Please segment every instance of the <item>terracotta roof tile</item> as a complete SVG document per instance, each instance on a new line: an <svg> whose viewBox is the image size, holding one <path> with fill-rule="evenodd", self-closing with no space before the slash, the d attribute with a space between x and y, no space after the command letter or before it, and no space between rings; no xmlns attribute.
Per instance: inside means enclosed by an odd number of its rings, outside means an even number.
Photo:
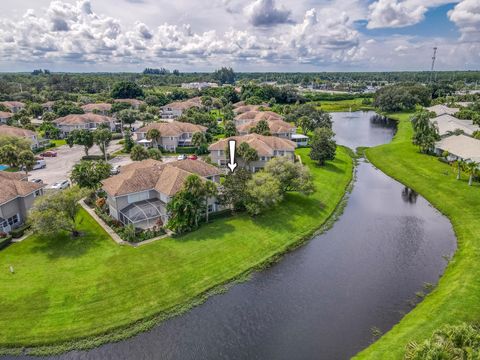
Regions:
<svg viewBox="0 0 480 360"><path fill-rule="evenodd" d="M25 179L25 175L18 173L12 173L0 172L0 187L2 190L0 193L0 204L8 202L18 197L23 197L35 191L44 187L44 184L34 183L23 180L21 179Z"/></svg>
<svg viewBox="0 0 480 360"><path fill-rule="evenodd" d="M171 122L160 122L152 123L148 125L137 130L136 133L145 133L149 130L153 128L158 129L162 136L179 136L185 133L205 132L207 129L206 127L199 125L193 124L186 122L173 121Z"/></svg>
<svg viewBox="0 0 480 360"><path fill-rule="evenodd" d="M90 123L96 123L113 122L114 120L113 118L96 114L90 113L85 114L72 114L53 120L54 123L58 125L74 125Z"/></svg>
<svg viewBox="0 0 480 360"><path fill-rule="evenodd" d="M296 147L296 143L290 140L273 136L265 136L257 134L247 134L249 135L238 136L222 139L210 145L209 148L210 151L217 150L225 150L227 146L229 140L236 140L237 144L237 148L243 142L247 143L250 147L254 148L260 156L272 156L275 150L286 151L293 151Z"/></svg>

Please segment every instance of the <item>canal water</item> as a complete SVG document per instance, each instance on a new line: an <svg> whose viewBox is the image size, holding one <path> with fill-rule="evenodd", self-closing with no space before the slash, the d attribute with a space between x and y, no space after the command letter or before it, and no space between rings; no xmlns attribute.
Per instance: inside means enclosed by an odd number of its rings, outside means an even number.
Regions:
<svg viewBox="0 0 480 360"><path fill-rule="evenodd" d="M357 179L343 214L331 229L286 256L273 266L252 276L249 281L235 285L225 294L213 296L205 303L181 316L169 320L149 331L122 342L105 345L90 351L71 352L54 358L59 359L299 359L348 359L373 341L375 333L388 331L419 300L415 293L424 291L428 284L435 284L456 248L456 242L450 223L424 199L364 161L360 161L356 175ZM390 141L395 131L395 124L370 112L334 113L334 129L338 143L351 147L379 145Z"/></svg>

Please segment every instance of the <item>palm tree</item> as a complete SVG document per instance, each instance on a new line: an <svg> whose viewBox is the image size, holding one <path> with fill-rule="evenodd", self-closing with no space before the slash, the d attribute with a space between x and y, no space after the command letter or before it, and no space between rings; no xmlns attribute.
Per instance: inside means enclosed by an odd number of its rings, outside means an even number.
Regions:
<svg viewBox="0 0 480 360"><path fill-rule="evenodd" d="M154 141L155 147L158 148L158 143L157 141L160 136L160 132L159 130L155 128L152 128L148 130L146 136L147 139L150 140Z"/></svg>
<svg viewBox="0 0 480 360"><path fill-rule="evenodd" d="M472 186L473 178L475 175L479 165L479 163L473 161L469 161L471 162L466 163L466 170L469 175L469 180L468 185L471 186Z"/></svg>
<svg viewBox="0 0 480 360"><path fill-rule="evenodd" d="M24 150L20 152L18 156L18 160L19 166L23 167L25 171L26 176L28 176L28 171L32 169L35 163L35 157L32 151L30 150Z"/></svg>
<svg viewBox="0 0 480 360"><path fill-rule="evenodd" d="M206 210L205 219L208 224L209 217L208 205L208 199L212 197L217 195L217 191L218 191L216 184L214 182L207 180L204 184L204 188L203 188L205 195Z"/></svg>
<svg viewBox="0 0 480 360"><path fill-rule="evenodd" d="M458 158L457 160L452 163L453 168L456 169L457 173L457 175L456 179L459 180L460 180L461 176L461 171L463 170L465 163L466 162L462 159Z"/></svg>

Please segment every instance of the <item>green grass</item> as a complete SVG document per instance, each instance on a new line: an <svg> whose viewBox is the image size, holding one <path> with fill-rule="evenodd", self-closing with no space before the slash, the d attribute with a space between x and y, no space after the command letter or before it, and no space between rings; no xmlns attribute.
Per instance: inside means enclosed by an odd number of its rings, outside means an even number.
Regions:
<svg viewBox="0 0 480 360"><path fill-rule="evenodd" d="M51 142L55 144L55 148L65 145L66 145L66 140L64 139L53 139L55 140L50 140Z"/></svg>
<svg viewBox="0 0 480 360"><path fill-rule="evenodd" d="M458 242L458 248L435 289L418 305L387 333L375 343L357 355L357 359L402 359L406 345L410 340L421 341L430 337L434 330L446 324L457 324L464 321L480 321L480 186L476 182L473 187L468 186L466 175L458 182L451 167L438 161L436 157L420 154L416 147L411 144L412 129L409 120L409 114L399 114L399 130L392 143L368 149L366 153L369 160L382 171L418 192L449 218L453 225Z"/></svg>
<svg viewBox="0 0 480 360"><path fill-rule="evenodd" d="M91 217L82 211L80 215L84 236L78 239L62 236L51 238L32 236L21 243L14 244L0 252L0 349L38 346L88 338L83 342L77 342L46 353L74 348L95 346L102 342L118 340L153 325L155 320L142 324L142 319L152 319L156 314L177 312L197 303L199 298L219 285L224 284L266 264L313 235L330 217L341 200L352 177L353 162L346 148L338 148L336 160L323 167L318 167L307 157L308 149L299 149L303 161L311 168L317 190L310 198L296 193L288 194L281 206L257 218L251 218L243 214L216 220L194 232L179 238L170 238L137 248L116 245ZM114 334L97 341L92 337L106 333ZM14 275L9 270L10 265L15 268Z"/></svg>
<svg viewBox="0 0 480 360"><path fill-rule="evenodd" d="M328 112L337 112L346 111L350 111L368 110L373 110L373 107L369 105L362 105L363 98L355 98L357 99L347 100L325 101L319 102L321 109Z"/></svg>

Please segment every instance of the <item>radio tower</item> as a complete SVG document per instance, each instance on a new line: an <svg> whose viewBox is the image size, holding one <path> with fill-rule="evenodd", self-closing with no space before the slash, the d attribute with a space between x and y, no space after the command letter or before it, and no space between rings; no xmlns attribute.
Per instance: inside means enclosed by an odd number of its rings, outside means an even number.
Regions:
<svg viewBox="0 0 480 360"><path fill-rule="evenodd" d="M434 68L436 57L437 47L434 47L433 50L432 62L431 67L430 82L432 82L434 72Z"/></svg>

